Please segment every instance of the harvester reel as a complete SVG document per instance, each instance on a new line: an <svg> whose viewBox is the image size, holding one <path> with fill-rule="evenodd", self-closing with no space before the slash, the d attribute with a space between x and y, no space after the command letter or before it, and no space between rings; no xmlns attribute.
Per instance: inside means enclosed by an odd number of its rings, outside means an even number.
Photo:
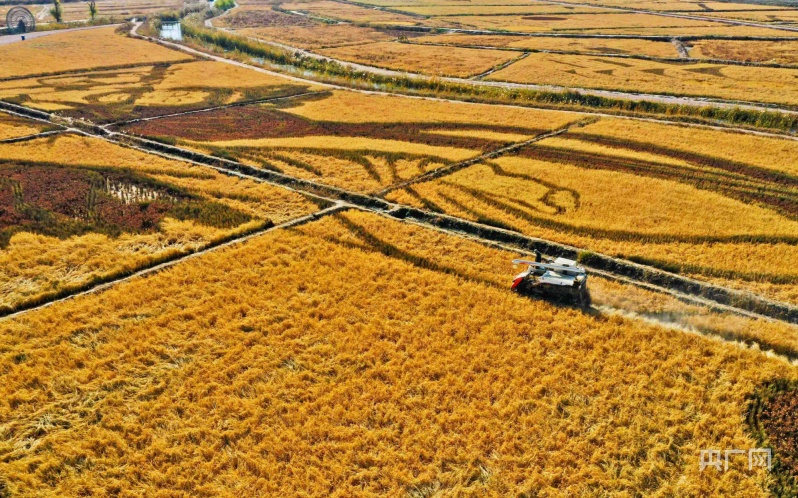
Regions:
<svg viewBox="0 0 798 498"><path fill-rule="evenodd" d="M6 25L8 30L13 33L25 33L34 31L35 27L35 18L29 10L23 7L17 6L9 10L6 17Z"/></svg>

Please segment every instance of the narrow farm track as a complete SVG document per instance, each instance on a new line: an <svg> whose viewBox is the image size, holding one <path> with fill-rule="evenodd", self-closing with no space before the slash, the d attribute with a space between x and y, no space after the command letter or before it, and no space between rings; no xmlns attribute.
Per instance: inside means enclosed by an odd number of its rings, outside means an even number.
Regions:
<svg viewBox="0 0 798 498"><path fill-rule="evenodd" d="M558 136L567 132L574 125L573 123L559 129L538 135L528 140L516 143L491 151L485 153L473 158L457 163L439 168L413 178L393 184L378 192L376 195L382 197L392 191L404 188L414 184L428 181L445 176L478 163L512 153L536 142L546 139Z"/></svg>
<svg viewBox="0 0 798 498"><path fill-rule="evenodd" d="M489 70L474 76L468 79L475 80L481 80L486 77L493 73L501 70L506 68L515 63L529 56L531 52L526 51L517 57L512 59L493 68Z"/></svg>
<svg viewBox="0 0 798 498"><path fill-rule="evenodd" d="M66 130L63 129L58 130L53 130L34 134L18 137L11 138L0 140L0 144L10 144L28 141L36 139L50 136L62 133Z"/></svg>

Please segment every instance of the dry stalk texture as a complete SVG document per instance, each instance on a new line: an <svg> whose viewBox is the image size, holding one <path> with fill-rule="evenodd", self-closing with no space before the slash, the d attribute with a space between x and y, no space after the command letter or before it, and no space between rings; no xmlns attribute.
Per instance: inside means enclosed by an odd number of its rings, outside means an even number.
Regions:
<svg viewBox="0 0 798 498"><path fill-rule="evenodd" d="M41 494L127 494L185 493L197 496L271 495L394 496L445 494L499 496L538 492L575 495L598 492L701 494L716 493L763 497L760 473L735 468L724 474L700 474L695 460L701 447L751 447L742 419L746 394L764 379L795 374L787 365L733 347L616 318L604 319L517 297L502 289L386 255L367 240L351 239L348 219L328 219L298 229L274 233L105 292L3 322L4 372L2 474L10 490ZM446 263L433 246L425 250L431 263Z"/></svg>

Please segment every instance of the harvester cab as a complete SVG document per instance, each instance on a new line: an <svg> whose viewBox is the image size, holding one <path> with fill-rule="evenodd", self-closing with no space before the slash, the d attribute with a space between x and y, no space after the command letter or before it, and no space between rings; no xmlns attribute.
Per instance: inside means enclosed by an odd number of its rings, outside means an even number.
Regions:
<svg viewBox="0 0 798 498"><path fill-rule="evenodd" d="M558 258L552 263L545 263L541 261L531 261L518 259L513 261L513 265L527 265L526 270L517 275L513 281L512 290L521 294L531 295L573 304L586 308L590 306L590 296L587 287L587 271L575 261L563 258Z"/></svg>

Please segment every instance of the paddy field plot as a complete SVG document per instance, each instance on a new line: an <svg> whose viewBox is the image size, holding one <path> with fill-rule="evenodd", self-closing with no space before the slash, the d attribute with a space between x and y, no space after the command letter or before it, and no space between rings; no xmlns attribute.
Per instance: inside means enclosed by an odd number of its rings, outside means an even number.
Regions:
<svg viewBox="0 0 798 498"><path fill-rule="evenodd" d="M86 296L2 323L3 356L9 359L2 387L4 476L7 487L60 494L103 494L122 487L146 494L162 492L225 496L235 493L316 494L402 495L419 490L498 496L544 490L579 494L598 489L627 493L658 490L688 494L723 493L761 496L763 471L733 468L722 477L700 473L693 457L702 448L720 445L755 446L741 416L749 394L763 381L795 375L793 366L730 345L617 318L600 318L513 295L479 278L484 269L462 264L469 247L455 243L456 258L446 253L449 244L419 230L392 235L400 224L357 213L346 213L297 228L274 232L98 294ZM315 268L313 280L296 279ZM486 254L477 248L470 260Z"/></svg>
<svg viewBox="0 0 798 498"><path fill-rule="evenodd" d="M798 65L798 41L762 41L712 40L698 40L690 43L690 56L697 58L709 58L725 60L732 60L746 62L762 62L793 65Z"/></svg>
<svg viewBox="0 0 798 498"><path fill-rule="evenodd" d="M388 41L398 38L397 33L388 33L370 28L347 25L333 25L318 23L308 26L268 27L245 28L236 30L236 33L268 41L278 42L304 49L316 49L354 45L358 45L377 42Z"/></svg>
<svg viewBox="0 0 798 498"><path fill-rule="evenodd" d="M651 57L668 58L678 57L678 53L673 43L666 41L657 41L634 39L605 39L521 36L493 35L442 34L423 36L411 39L413 43L427 44L450 44L456 46L473 47L477 46L484 47L509 48L534 51L556 51L595 54L642 55Z"/></svg>
<svg viewBox="0 0 798 498"><path fill-rule="evenodd" d="M370 44L340 47L322 50L318 53L335 58L377 67L432 75L462 77L468 77L480 74L509 61L519 55L506 51L448 47L429 46L391 42L380 42Z"/></svg>
<svg viewBox="0 0 798 498"><path fill-rule="evenodd" d="M463 161L511 143L521 142L580 120L578 116L563 113L517 108L499 111L488 105L469 105L426 100L413 100L383 96L369 96L348 92L334 92L330 94L287 100L278 105L267 104L234 108L199 114L153 120L122 127L125 132L174 140L178 144L223 157L235 158L253 165L352 190L372 192L443 166Z"/></svg>
<svg viewBox="0 0 798 498"><path fill-rule="evenodd" d="M115 26L70 33L58 33L27 41L23 44L12 44L0 46L0 59L4 62L0 67L0 81L27 76L52 74L103 67L123 67L141 64L171 63L193 59L185 54L115 33Z"/></svg>
<svg viewBox="0 0 798 498"><path fill-rule="evenodd" d="M65 134L56 136L3 145L0 149L0 309L6 311L61 295L89 284L128 273L174 257L190 253L222 240L311 212L318 207L301 196L263 184L222 175L212 170L165 159L113 145L97 139Z"/></svg>
<svg viewBox="0 0 798 498"><path fill-rule="evenodd" d="M0 113L0 140L5 140L24 137L40 133L55 128L46 124L7 114Z"/></svg>
<svg viewBox="0 0 798 498"><path fill-rule="evenodd" d="M488 80L585 88L591 88L660 94L709 97L730 100L748 100L755 99L760 102L793 105L798 104L798 88L795 84L798 69L699 63L665 62L592 56L542 53L532 53L528 57L487 76Z"/></svg>
<svg viewBox="0 0 798 498"><path fill-rule="evenodd" d="M507 156L387 195L391 200L450 214L595 251L630 259L707 279L719 278L751 283L751 289L767 290L771 297L793 301L798 277L790 263L798 255L795 251L798 223L795 210L798 181L790 157L797 142L687 129L662 127L654 134L643 125L615 120L603 120L530 145L514 156ZM688 147L702 139L715 139L712 151ZM772 150L767 166L750 157ZM726 149L715 148L725 141L737 144Z"/></svg>
<svg viewBox="0 0 798 498"><path fill-rule="evenodd" d="M78 73L0 82L0 98L13 102L48 111L55 111L64 116L86 118L99 123L153 116L227 104L236 102L289 96L319 90L312 85L295 83L286 79L231 66L220 62L194 61L175 64L161 64L109 70L91 70Z"/></svg>

